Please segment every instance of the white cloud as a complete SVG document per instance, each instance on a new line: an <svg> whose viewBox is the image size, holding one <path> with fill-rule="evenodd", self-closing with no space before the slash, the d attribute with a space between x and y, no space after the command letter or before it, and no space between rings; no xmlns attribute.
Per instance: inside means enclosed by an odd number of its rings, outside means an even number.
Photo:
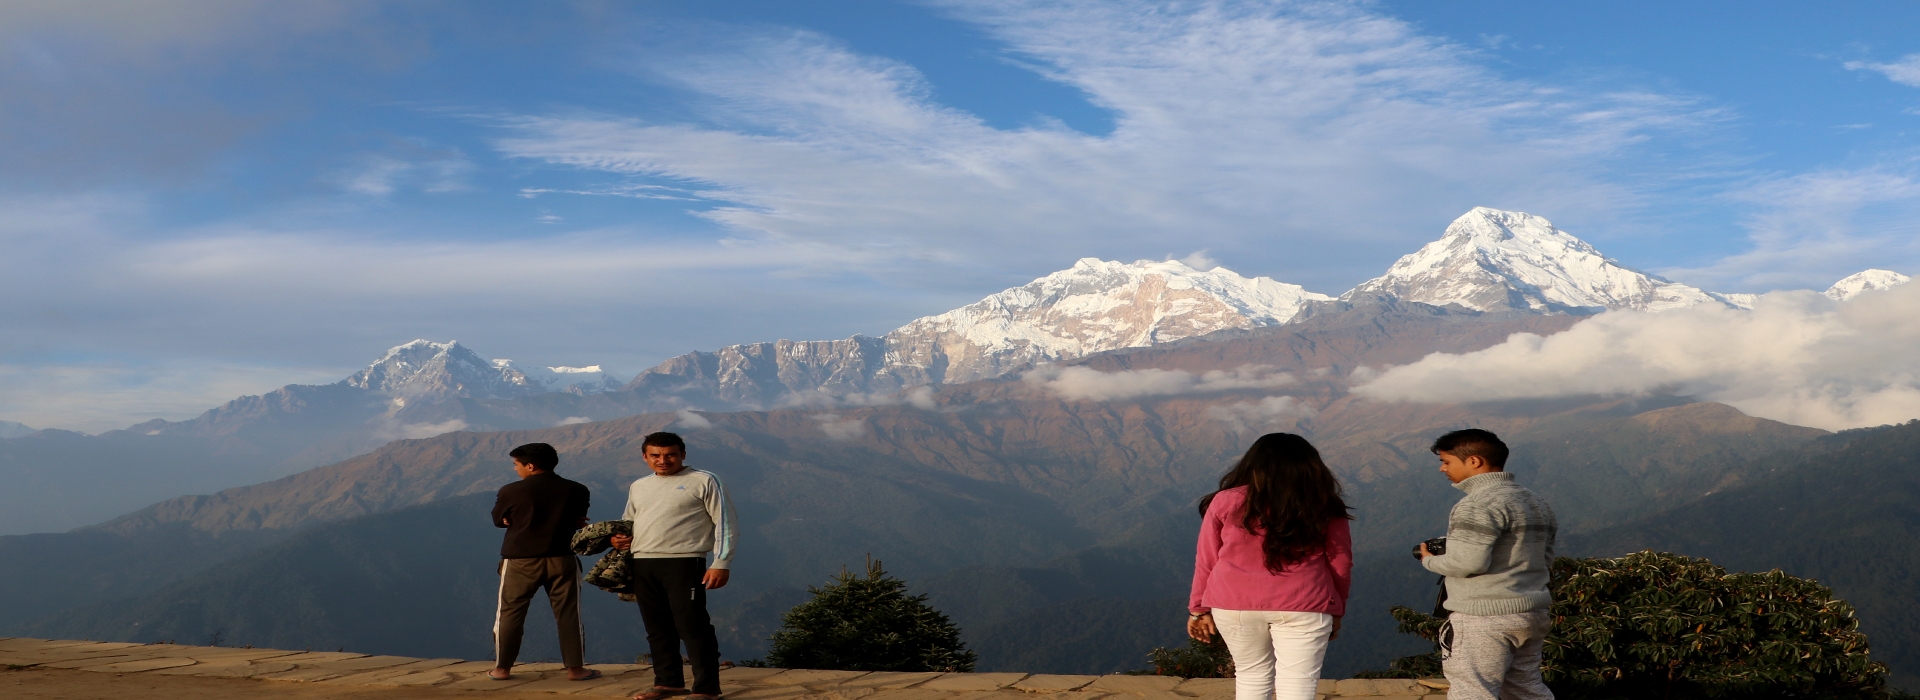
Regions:
<svg viewBox="0 0 1920 700"><path fill-rule="evenodd" d="M433 193L457 192L468 189L467 181L475 168L471 161L456 149L439 149L412 143L402 143L392 153L363 153L352 158L352 163L336 172L333 179L344 191L372 197L387 197L404 188Z"/></svg>
<svg viewBox="0 0 1920 700"><path fill-rule="evenodd" d="M452 419L435 423L421 423L400 425L389 431L383 431L383 435L390 439L394 438L405 439L423 439L433 437L447 433L465 430L469 425L462 419Z"/></svg>
<svg viewBox="0 0 1920 700"><path fill-rule="evenodd" d="M1194 395L1242 390L1272 389L1289 385L1296 381L1292 375L1267 366L1247 365L1230 371L1214 370L1197 375L1183 370L1150 369L1103 372L1082 366L1046 366L1028 372L1021 377L1028 386L1043 390L1067 400L1113 401L1165 396Z"/></svg>
<svg viewBox="0 0 1920 700"><path fill-rule="evenodd" d="M690 410L682 410L677 412L677 418L672 425L679 428L689 430L699 430L708 429L713 426L712 422L705 417Z"/></svg>
<svg viewBox="0 0 1920 700"><path fill-rule="evenodd" d="M1587 395L1682 394L1730 404L1749 414L1795 424L1838 429L1894 423L1920 418L1920 313L1920 286L1911 285L1836 303L1813 291L1779 292L1762 297L1751 312L1706 306L1655 314L1610 311L1548 338L1519 333L1500 345L1466 355L1434 354L1406 366L1391 368L1354 388L1356 394L1380 400L1456 403L1473 401Z"/></svg>
<svg viewBox="0 0 1920 700"><path fill-rule="evenodd" d="M13 381L0 396L0 418L36 426L94 431L118 428L151 418L184 419L245 393L257 394L286 384L335 382L393 345L415 337L457 337L494 356L522 358L529 365L648 366L683 352L741 342L741 327L769 337L839 337L889 328L918 315L955 306L961 301L906 289L880 295L859 281L840 278L829 286L797 283L794 266L843 264L835 254L810 247L642 237L625 228L591 229L541 237L420 240L377 232L229 224L156 232L155 215L139 196L0 198L0 298L0 363L34 379Z"/></svg>
<svg viewBox="0 0 1920 700"><path fill-rule="evenodd" d="M1283 425L1291 421L1313 417L1318 412L1312 407L1291 396L1275 396L1264 398L1256 402L1238 402L1233 404L1208 407L1207 416L1227 424L1232 431L1243 433Z"/></svg>
<svg viewBox="0 0 1920 700"><path fill-rule="evenodd" d="M805 407L814 408L869 407L906 405L923 410L935 410L937 406L933 399L934 389L928 386L918 386L900 392L886 393L877 392L865 393L836 393L818 389L808 392L799 392L783 397L779 404L782 408Z"/></svg>
<svg viewBox="0 0 1920 700"><path fill-rule="evenodd" d="M1074 86L1116 117L1112 134L1090 135L1055 127L999 129L934 100L927 80L909 65L855 53L831 39L800 31L772 31L683 42L635 61L637 73L695 95L704 123L655 123L617 116L535 116L516 121L517 134L495 144L508 156L679 183L701 198L727 203L700 213L748 240L811 244L840 252L863 271L879 263L908 279L923 267L998 263L1013 248L1029 259L1065 261L1092 254L1131 260L1161 252L1170 236L1199 241L1253 269L1278 269L1311 287L1345 285L1364 277L1472 204L1490 203L1573 217L1608 214L1640 197L1593 165L1623 157L1653 137L1688 133L1723 116L1686 99L1644 92L1579 93L1500 79L1474 63L1471 51L1417 34L1410 25L1341 2L1259 5L957 2L950 12L983 27L1044 76ZM1304 264L1289 243L1314 245L1314 264Z"/></svg>
<svg viewBox="0 0 1920 700"><path fill-rule="evenodd" d="M1908 170L1875 167L1851 170L1826 170L1758 181L1727 196L1753 212L1745 222L1752 248L1700 268L1663 268L1663 274L1711 289L1764 291L1773 289L1822 288L1843 276L1866 268L1893 266L1920 261L1920 177Z"/></svg>
<svg viewBox="0 0 1920 700"><path fill-rule="evenodd" d="M196 362L138 365L115 362L85 362L66 364L0 364L0 419L25 423L38 428L55 428L94 433L124 428L153 418L185 419L244 395L258 395L292 382L325 383L339 380L343 374L326 368L267 366Z"/></svg>
<svg viewBox="0 0 1920 700"><path fill-rule="evenodd" d="M819 422L821 431L831 439L845 441L857 439L865 435L867 431L867 425L864 420L856 417L845 418L835 413L826 413L813 416L815 420Z"/></svg>
<svg viewBox="0 0 1920 700"><path fill-rule="evenodd" d="M592 418L582 416L566 417L555 424L557 426L561 426L581 424L593 422Z"/></svg>
<svg viewBox="0 0 1920 700"><path fill-rule="evenodd" d="M1920 88L1920 53L1908 55L1892 63L1879 63L1863 61L1851 61L1844 64L1847 70L1868 70L1880 73L1893 82Z"/></svg>
<svg viewBox="0 0 1920 700"><path fill-rule="evenodd" d="M1184 257L1177 259L1195 270L1208 271L1220 266L1219 262L1207 254L1208 250L1202 249L1191 253Z"/></svg>

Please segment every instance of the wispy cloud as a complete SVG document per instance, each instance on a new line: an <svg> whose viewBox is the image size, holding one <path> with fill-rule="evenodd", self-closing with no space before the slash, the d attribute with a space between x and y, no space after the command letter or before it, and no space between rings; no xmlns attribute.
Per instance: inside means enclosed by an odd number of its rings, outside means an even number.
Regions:
<svg viewBox="0 0 1920 700"><path fill-rule="evenodd" d="M1664 313L1611 312L1587 320L1562 333L1546 337L1518 333L1502 345L1465 355L1435 354L1411 364L1389 369L1353 389L1357 394L1381 400L1452 403L1492 400L1583 395L1630 395L1664 392L1695 396L1732 405L1750 414L1801 425L1838 429L1903 422L1920 416L1920 334L1920 284L1869 293L1838 304L1814 292L1785 292L1766 295L1751 312L1706 306Z"/></svg>
<svg viewBox="0 0 1920 700"><path fill-rule="evenodd" d="M889 327L883 322L821 329L818 309L860 308L859 317L904 321L929 304L911 293L876 299L863 289L800 288L780 276L797 265L841 265L841 257L804 246L648 239L620 229L595 229L556 235L477 241L397 238L356 231L219 226L142 236L154 228L141 198L95 195L69 198L0 199L0 294L15 301L0 307L0 361L16 372L0 402L0 418L46 427L98 431L153 418L184 419L242 394L267 391L288 383L332 383L393 344L415 337L457 337L488 353L543 364L646 366L683 352L741 341L739 324L749 322L769 335L832 336ZM702 317L734 319L724 326L698 324ZM195 361L137 360L142 357L198 357ZM666 325L673 333L642 330Z"/></svg>
<svg viewBox="0 0 1920 700"><path fill-rule="evenodd" d="M865 420L857 417L844 417L835 413L826 413L812 416L818 422L820 430L831 439L843 441L855 440L866 435L868 428Z"/></svg>
<svg viewBox="0 0 1920 700"><path fill-rule="evenodd" d="M1292 375L1268 366L1248 365L1229 371L1217 370L1196 374L1182 370L1147 369L1104 372L1082 366L1046 366L1025 373L1021 378L1025 384L1068 400L1109 401L1168 396L1198 395L1243 390L1273 389L1290 385L1297 381Z"/></svg>
<svg viewBox="0 0 1920 700"><path fill-rule="evenodd" d="M1850 272L1920 259L1920 178L1911 167L1896 166L1830 170L1762 180L1726 195L1753 212L1744 224L1749 231L1750 249L1699 268L1662 270L1665 274L1716 290L1822 288L1836 280L1835 269Z"/></svg>
<svg viewBox="0 0 1920 700"><path fill-rule="evenodd" d="M1212 406L1208 408L1207 415L1228 425L1231 430L1240 433L1269 429L1318 415L1316 409L1294 397L1288 396L1273 396L1250 402L1238 402L1228 405Z"/></svg>
<svg viewBox="0 0 1920 700"><path fill-rule="evenodd" d="M690 410L682 410L677 413L677 418L672 425L677 428L687 430L702 430L712 428L713 424L710 420L703 416Z"/></svg>
<svg viewBox="0 0 1920 700"><path fill-rule="evenodd" d="M724 205L700 213L747 239L801 241L888 262L910 276L918 264L980 263L1017 247L1029 258L1069 260L1089 254L1136 258L1162 249L1168 236L1208 240L1215 252L1255 269L1282 269L1311 286L1318 275L1345 284L1378 270L1380 242L1415 245L1468 205L1488 203L1572 216L1632 206L1640 195L1607 179L1603 165L1651 139L1698 130L1724 116L1685 97L1640 92L1578 93L1497 78L1474 63L1471 51L1420 35L1404 23L1341 2L1268 5L987 2L950 4L948 11L987 29L1027 65L1079 90L1116 115L1112 134L1090 135L1056 127L1001 130L935 101L924 77L907 64L857 53L831 39L802 31L769 31L712 40L689 56L640 61L639 74L697 95L703 123L662 123L617 116L528 116L513 123L517 134L496 143L506 155L598 171L672 180ZM1274 251L1309 242L1322 252L1311 267Z"/></svg>
<svg viewBox="0 0 1920 700"><path fill-rule="evenodd" d="M7 389L0 393L0 419L25 423L37 428L56 428L94 433L125 428L135 423L156 418L177 419L189 417L244 395L259 395L289 383L330 383L343 377L337 370L326 368L248 365L204 362L173 362L161 364L132 364L120 361L98 362L81 361L58 364L0 364L0 385Z"/></svg>
<svg viewBox="0 0 1920 700"><path fill-rule="evenodd" d="M1907 55L1891 63L1881 63L1866 61L1850 61L1843 64L1847 70L1865 70L1880 73L1893 82L1920 88L1920 53Z"/></svg>
<svg viewBox="0 0 1920 700"><path fill-rule="evenodd" d="M404 188L431 193L459 192L469 188L468 179L475 169L474 164L458 150L426 147L415 144L400 144L405 147L389 152L359 154L349 159L349 164L338 169L330 178L346 192L373 197L387 197Z"/></svg>

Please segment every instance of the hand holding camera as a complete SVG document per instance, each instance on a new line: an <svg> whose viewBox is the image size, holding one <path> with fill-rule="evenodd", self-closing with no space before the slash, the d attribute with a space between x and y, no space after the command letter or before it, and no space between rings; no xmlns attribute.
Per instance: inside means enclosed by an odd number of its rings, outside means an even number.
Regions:
<svg viewBox="0 0 1920 700"><path fill-rule="evenodd" d="M1421 550L1424 545L1427 555L1436 556L1445 554L1446 546L1446 537L1438 537L1426 540L1419 545L1413 546L1413 556L1417 559L1423 558Z"/></svg>

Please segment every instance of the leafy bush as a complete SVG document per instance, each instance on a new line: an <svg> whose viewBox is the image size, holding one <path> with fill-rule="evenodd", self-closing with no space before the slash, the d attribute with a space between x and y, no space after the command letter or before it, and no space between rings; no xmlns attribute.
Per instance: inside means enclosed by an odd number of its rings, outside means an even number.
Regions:
<svg viewBox="0 0 1920 700"><path fill-rule="evenodd" d="M1156 675L1173 676L1187 678L1230 678L1234 676L1234 663L1223 641L1217 634L1208 643L1189 638L1187 647L1174 649L1156 647L1148 655Z"/></svg>
<svg viewBox="0 0 1920 700"><path fill-rule="evenodd" d="M974 667L977 657L961 643L958 629L945 615L926 604L927 596L909 596L905 583L886 574L878 561L869 559L865 578L843 571L828 586L808 589L815 597L782 615L782 627L771 637L771 650L765 661L769 667L869 671L929 671L970 672Z"/></svg>
<svg viewBox="0 0 1920 700"><path fill-rule="evenodd" d="M1648 551L1613 559L1556 559L1553 568L1554 625L1545 646L1542 674L1563 695L1577 697L1885 698L1886 666L1869 658L1867 637L1859 631L1853 608L1819 583L1773 571L1762 573L1730 573L1706 560ZM1403 607L1391 610L1402 631L1435 640L1444 620ZM1410 666L1416 656L1395 663Z"/></svg>

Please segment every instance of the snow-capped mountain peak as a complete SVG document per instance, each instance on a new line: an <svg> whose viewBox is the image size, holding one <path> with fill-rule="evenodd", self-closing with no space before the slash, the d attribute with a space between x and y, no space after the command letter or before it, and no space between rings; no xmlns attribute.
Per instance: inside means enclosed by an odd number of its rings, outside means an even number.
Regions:
<svg viewBox="0 0 1920 700"><path fill-rule="evenodd" d="M1038 363L1069 359L1107 350L1154 345L1222 330L1279 325L1295 317L1307 303L1331 298L1264 277L1247 278L1220 266L1202 271L1180 261L1139 261L1131 263L1084 258L1067 268L948 312L914 320L879 338L863 336L831 341L782 341L732 346L673 358L643 373L627 386L640 391L658 391L665 401L683 401L701 392L723 405L762 406L840 401L842 397L881 396L912 387L988 379Z"/></svg>
<svg viewBox="0 0 1920 700"><path fill-rule="evenodd" d="M885 336L891 354L911 362L911 358L943 355L947 360L943 382L967 381L996 376L1009 369L1030 363L1067 359L1105 350L1152 345L1227 329L1279 325L1293 318L1307 302L1332 298L1265 277L1246 278L1222 266L1203 271L1178 260L1122 262L1083 258L1068 268L943 314L917 319Z"/></svg>
<svg viewBox="0 0 1920 700"><path fill-rule="evenodd" d="M1479 310L1514 309L1542 312L1629 309L1656 311L1724 301L1695 288L1630 269L1608 258L1586 242L1553 226L1548 220L1531 214L1476 207L1451 223L1441 238L1398 260L1385 275L1362 284L1347 294L1384 293L1408 300L1438 305L1453 303Z"/></svg>
<svg viewBox="0 0 1920 700"><path fill-rule="evenodd" d="M545 391L562 392L582 395L616 390L622 387L625 381L617 377L615 373L597 365L582 367L556 366L551 367L537 366L528 367L519 365L510 359L496 359L492 362L505 373L510 371L520 373L533 385Z"/></svg>
<svg viewBox="0 0 1920 700"><path fill-rule="evenodd" d="M456 341L441 343L418 339L391 349L380 359L344 380L349 385L402 399L427 398L511 398L544 392L516 368L499 366Z"/></svg>
<svg viewBox="0 0 1920 700"><path fill-rule="evenodd" d="M1886 290L1903 285L1911 281L1910 276L1883 269L1869 269L1849 276L1837 282L1824 292L1826 296L1839 301L1849 300L1865 292Z"/></svg>
<svg viewBox="0 0 1920 700"><path fill-rule="evenodd" d="M554 392L582 394L604 392L620 388L624 382L599 366L581 367L523 367L508 359L486 359L457 341L442 343L418 339L389 349L382 358L344 380L346 384L403 400L457 398L505 399Z"/></svg>

